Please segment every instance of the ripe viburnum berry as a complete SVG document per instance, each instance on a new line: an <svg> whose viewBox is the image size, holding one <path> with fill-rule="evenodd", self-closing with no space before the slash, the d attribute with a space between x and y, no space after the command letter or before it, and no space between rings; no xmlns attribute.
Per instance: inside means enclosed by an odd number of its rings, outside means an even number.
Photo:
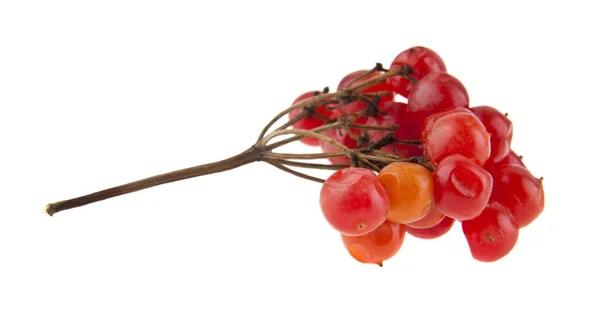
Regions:
<svg viewBox="0 0 600 324"><path fill-rule="evenodd" d="M383 224L371 232L360 236L351 236L341 235L344 245L352 257L358 261L364 263L370 263L377 264L381 266L383 262L391 258L398 252L402 245L404 240L406 227L402 224L393 223L386 220Z"/></svg>
<svg viewBox="0 0 600 324"><path fill-rule="evenodd" d="M478 217L462 222L462 228L473 257L477 260L484 262L491 262L496 261L505 256L510 252L517 243L519 232L519 228L508 208L499 203L491 200L487 206Z"/></svg>
<svg viewBox="0 0 600 324"><path fill-rule="evenodd" d="M455 154L459 154L474 161L479 165L483 165L488 159L490 155L490 137L485 127L473 113L467 109L463 108L456 108L451 110L431 115L425 119L421 136L424 154L431 159L432 163L436 164L448 156Z"/></svg>
<svg viewBox="0 0 600 324"><path fill-rule="evenodd" d="M432 50L428 48L420 46L416 46L401 52L393 61L389 69L395 69L406 64L412 68L411 76L418 81L431 72L446 72L446 67L440 56ZM401 76L395 76L388 79L388 83L392 85L394 91L407 98L413 85L408 79Z"/></svg>
<svg viewBox="0 0 600 324"><path fill-rule="evenodd" d="M419 229L423 229L432 227L438 224L443 220L445 216L440 212L438 208L434 206L427 215L423 218L417 221L410 223L406 224L412 228Z"/></svg>
<svg viewBox="0 0 600 324"><path fill-rule="evenodd" d="M459 154L455 154L445 158L439 164L433 172L435 204L438 210L445 215L458 220L466 220L475 218L480 214L487 204L491 194L493 181L492 176L485 170L470 160Z"/></svg>
<svg viewBox="0 0 600 324"><path fill-rule="evenodd" d="M479 119L483 124L490 135L491 151L488 162L496 163L502 160L508 156L513 135L513 127L512 123L505 114L503 114L494 108L487 106L478 106L470 109Z"/></svg>
<svg viewBox="0 0 600 324"><path fill-rule="evenodd" d="M441 222L431 227L427 228L413 228L407 225L406 232L411 235L418 238L425 239L432 239L440 237L448 233L454 224L455 220L448 217L444 217Z"/></svg>
<svg viewBox="0 0 600 324"><path fill-rule="evenodd" d="M521 166L508 164L499 169L496 169L493 174L494 181L491 199L497 201L508 208L512 214L519 228L522 228L528 225L540 215L544 208L545 201L543 188L541 179L534 177L529 170Z"/></svg>
<svg viewBox="0 0 600 324"><path fill-rule="evenodd" d="M458 107L469 107L469 96L463 84L456 77L444 72L433 72L423 77L414 87L411 91L408 97L408 107L410 111L428 114L436 113Z"/></svg>
<svg viewBox="0 0 600 324"><path fill-rule="evenodd" d="M365 81L381 74L381 72L374 71L368 74L369 70L359 70L345 76L340 82L337 89L342 90L350 84L354 84L359 81ZM381 82L369 87L366 89L361 91L361 94L379 92L388 92L389 95L379 97L379 102L383 103L384 102L393 101L394 97L393 87L385 82ZM367 104L359 100L350 103L342 105L339 110L341 114L350 114L358 112L366 108ZM362 75L363 77L359 79Z"/></svg>
<svg viewBox="0 0 600 324"><path fill-rule="evenodd" d="M395 162L388 165L379 172L379 177L386 187L389 194L390 203L390 207L387 219L392 222L405 224L414 222L419 220L426 216L429 212L433 204L433 178L431 172L421 165L407 162Z"/></svg>
<svg viewBox="0 0 600 324"><path fill-rule="evenodd" d="M293 124L293 127L297 129L310 130L321 126L325 124L325 121L313 115L317 114L327 118L331 117L332 111L328 110L326 105L322 105L315 108L313 114L305 117ZM311 91L303 94L294 100L293 105L301 101L313 97L322 93L319 91ZM300 141L305 144L313 146L319 146L319 140L315 138L311 137L303 137ZM302 106L295 109L289 113L289 118L290 120L295 118L306 108Z"/></svg>
<svg viewBox="0 0 600 324"><path fill-rule="evenodd" d="M331 226L342 234L349 236L363 235L372 231L378 227L385 221L390 205L388 193L384 185L372 171L362 168L349 167L336 171L323 184L320 195L320 203L323 214Z"/></svg>

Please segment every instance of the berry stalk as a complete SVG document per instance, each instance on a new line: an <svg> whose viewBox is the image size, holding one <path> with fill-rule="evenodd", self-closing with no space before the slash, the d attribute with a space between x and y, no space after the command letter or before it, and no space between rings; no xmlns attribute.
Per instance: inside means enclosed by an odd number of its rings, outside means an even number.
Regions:
<svg viewBox="0 0 600 324"><path fill-rule="evenodd" d="M253 162L264 161L283 171L302 178L321 183L325 180L291 169L290 167L314 169L339 170L351 165L378 171L387 164L400 161L419 163L428 166L427 161L423 159L405 159L393 154L379 151L380 148L394 142L416 145L420 145L420 141L408 140L404 141L396 139L393 134L397 126L362 125L353 121L358 119L385 113L378 111L377 104L380 95L389 95L386 91L362 94L361 91L395 76L407 77L411 72L410 66L402 66L393 70L385 70L379 63L371 70L385 72L369 79L354 82L339 91L330 93L327 87L321 94L298 102L276 115L262 130L255 144L244 152L224 160L188 168L154 176L71 199L55 202L47 205L45 212L51 216L58 212L87 205L93 203L160 185L210 174L231 170ZM342 105L360 101L368 105L364 110L351 114L345 114L333 119L320 117L326 124L310 130L293 129L289 126L309 116L319 116L315 112L316 107L323 104ZM325 131L358 129L364 132L371 131L387 132L385 136L374 142L370 142L367 135L367 147L352 149L320 133ZM311 154L294 154L273 152L274 149L308 137L315 138L336 148L338 152L331 152ZM299 162L293 160L322 159L345 156L350 159L351 164L326 164ZM303 111L268 134L269 129L283 117L301 106ZM292 136L274 143L270 143L275 137Z"/></svg>
<svg viewBox="0 0 600 324"><path fill-rule="evenodd" d="M258 161L260 154L260 149L253 147L233 157L220 161L188 168L158 175L107 189L72 199L55 202L47 205L45 212L51 216L58 212L79 207L111 198L138 191L160 185L191 178L226 171L254 162Z"/></svg>

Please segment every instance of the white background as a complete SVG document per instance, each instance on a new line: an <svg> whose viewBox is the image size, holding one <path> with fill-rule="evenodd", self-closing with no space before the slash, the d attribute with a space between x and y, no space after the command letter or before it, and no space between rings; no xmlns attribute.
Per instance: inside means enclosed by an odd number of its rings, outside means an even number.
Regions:
<svg viewBox="0 0 600 324"><path fill-rule="evenodd" d="M7 1L0 2L0 203L0 323L310 323L420 323L449 322L474 323L557 322L597 323L598 259L597 135L598 83L597 16L588 1L490 2L362 1L358 2L290 1ZM536 176L545 176L546 210L535 223L522 230L518 244L508 258L487 265L473 260L458 225L444 238L426 242L408 236L400 253L382 268L353 261L322 216L318 203L319 185L294 177L265 164L254 164L229 172L158 187L48 217L42 211L46 204L163 172L223 159L249 147L265 123L304 91L336 86L340 78L352 71L371 67L376 61L388 65L399 52L416 44L430 47L441 55L450 71L468 88L472 105L489 104L509 113L515 128L513 146ZM310 152L300 144L287 147L286 152Z"/></svg>

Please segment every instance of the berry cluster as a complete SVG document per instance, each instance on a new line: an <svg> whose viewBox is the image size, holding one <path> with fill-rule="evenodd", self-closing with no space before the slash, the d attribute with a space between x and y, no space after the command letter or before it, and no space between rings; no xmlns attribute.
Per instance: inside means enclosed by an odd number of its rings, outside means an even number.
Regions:
<svg viewBox="0 0 600 324"><path fill-rule="evenodd" d="M471 106L466 88L457 78L447 73L445 64L437 53L425 47L415 47L398 54L388 69L377 63L373 69L356 71L343 77L334 93L328 90L307 92L298 97L293 104L267 123L252 146L240 153L227 159L157 175L74 198L48 204L45 210L49 215L163 184L230 170L255 162L264 162L296 176L323 184L320 195L320 204L325 218L341 235L343 243L351 255L360 262L380 264L393 256L402 246L406 232L415 237L426 239L438 238L448 232L456 221L460 222L472 255L476 260L488 262L499 260L510 252L517 242L519 230L537 218L544 208L544 195L541 178L534 177L511 147L513 128L508 116L489 106ZM324 152L307 154L279 153L276 149L295 141L318 147ZM298 171L292 168L334 170L333 174L326 180ZM290 120L272 130L276 123L287 114ZM304 162L312 159L329 159L331 163Z"/></svg>
<svg viewBox="0 0 600 324"><path fill-rule="evenodd" d="M534 177L511 147L513 127L507 115L490 106L470 106L467 90L459 80L447 72L445 64L437 53L425 47L413 47L399 54L393 61L389 70L406 68L407 73L396 75L361 90L358 97L348 96L342 100L325 101L319 106L299 106L289 113L290 120L295 120L293 128L301 130L316 130L332 141L307 136L300 140L306 144L321 147L324 153L340 152L340 144L353 152L377 151L383 158L398 157L396 162L363 164L351 154L330 156L329 161L340 168L325 181L320 192L320 204L326 220L340 233L345 247L354 258L360 262L380 264L395 255L403 243L406 232L418 238L431 239L439 237L448 232L456 221L460 222L473 258L486 262L496 261L507 255L516 244L519 230L532 222L544 209L544 194L541 179ZM387 71L380 66L379 69L355 71L343 78L336 89L342 92L357 82L371 79ZM299 103L314 96L323 95L319 90L302 94L293 103ZM331 122L339 122L343 127L319 130ZM401 96L407 99L403 102L394 99Z"/></svg>

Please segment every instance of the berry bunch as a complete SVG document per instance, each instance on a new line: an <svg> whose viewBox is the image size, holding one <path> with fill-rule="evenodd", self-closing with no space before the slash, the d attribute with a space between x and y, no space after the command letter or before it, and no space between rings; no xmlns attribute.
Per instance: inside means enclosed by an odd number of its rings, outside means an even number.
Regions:
<svg viewBox="0 0 600 324"><path fill-rule="evenodd" d="M437 53L425 47L413 47L399 54L392 62L390 70L401 67L407 68L408 73L390 77L359 92L359 100L333 100L309 110L304 118L296 119L305 107L300 106L289 113L290 120L296 120L292 127L303 130L321 129L333 120L342 121L342 127L321 131L330 141L308 136L302 139L304 143L321 147L324 153L340 152L338 143L349 149L363 151L377 150L382 157L393 156L408 160L388 163L363 163L353 155L329 157L330 161L341 168L330 176L323 185L320 194L320 205L326 219L341 235L343 243L353 258L361 262L380 264L393 256L401 247L406 232L418 238L431 239L445 235L456 221L460 222L473 258L486 262L495 261L507 255L516 244L519 230L532 222L544 209L544 195L541 179L535 178L511 149L513 126L507 115L490 106L470 107L468 92L459 80L447 72L445 64ZM379 66L375 69L352 72L343 78L336 89L342 92L355 82L372 79L387 70ZM316 91L302 94L294 103L322 94ZM395 101L396 94L404 97L406 102Z"/></svg>
<svg viewBox="0 0 600 324"><path fill-rule="evenodd" d="M387 70L379 63L373 69L355 71L342 79L334 93L325 88L321 91L309 91L299 96L290 107L279 113L263 128L254 144L244 152L221 161L170 172L70 199L48 204L45 211L51 215L62 211L163 184L233 169L254 162L265 162L293 175L323 184L320 194L320 206L326 219L341 235L341 239L351 255L360 262L380 264L398 252L407 233L418 238L431 239L445 235L456 221L460 221L473 258L482 261L495 261L507 255L516 244L519 230L532 222L544 209L544 195L541 180L532 175L512 148L513 126L508 116L489 106L470 106L468 93L461 82L447 72L445 64L437 53L425 47L414 47L399 54ZM279 153L274 150L295 141L322 148L322 153L306 154ZM298 171L293 168L335 170L327 180ZM290 118L272 132L268 131L286 115ZM305 162L314 159L329 159L329 163Z"/></svg>

